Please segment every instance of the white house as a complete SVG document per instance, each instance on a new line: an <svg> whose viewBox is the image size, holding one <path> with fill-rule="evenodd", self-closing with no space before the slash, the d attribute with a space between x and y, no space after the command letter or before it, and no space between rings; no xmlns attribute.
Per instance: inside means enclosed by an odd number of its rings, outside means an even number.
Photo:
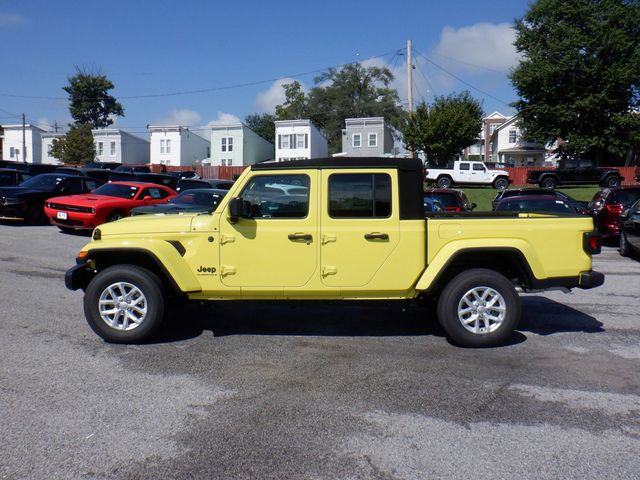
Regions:
<svg viewBox="0 0 640 480"><path fill-rule="evenodd" d="M275 130L276 138L275 157L276 161L282 161L328 157L328 145L327 140L317 128L312 124L310 120L284 120L280 121L275 121Z"/></svg>
<svg viewBox="0 0 640 480"><path fill-rule="evenodd" d="M210 142L196 134L190 131L188 127L176 126L149 126L150 136L150 163L171 166L192 166L210 157Z"/></svg>
<svg viewBox="0 0 640 480"><path fill-rule="evenodd" d="M92 133L96 150L96 160L102 162L117 162L125 164L148 164L150 160L150 142L142 138L133 135L120 129L112 128L104 128L102 129L93 129Z"/></svg>
<svg viewBox="0 0 640 480"><path fill-rule="evenodd" d="M41 154L42 142L41 135L47 131L31 124L25 124L24 129L24 143L25 147L23 152L23 124L2 125L4 132L2 140L2 144L3 159L8 160L37 164L41 163Z"/></svg>
<svg viewBox="0 0 640 480"><path fill-rule="evenodd" d="M56 158L51 155L51 151L53 144L53 140L63 137L66 133L56 132L47 132L41 134L41 138L42 144L41 150L42 154L41 163L46 164L57 164L61 162Z"/></svg>
<svg viewBox="0 0 640 480"><path fill-rule="evenodd" d="M274 159L274 145L258 135L241 122L234 123L215 125L211 127L211 157L202 163L214 166L244 166L267 160Z"/></svg>
<svg viewBox="0 0 640 480"><path fill-rule="evenodd" d="M383 117L368 117L366 118L351 118L345 119L345 129L342 130L342 151L346 156L357 157L377 157L390 156L394 155L394 143L393 130L385 121Z"/></svg>
<svg viewBox="0 0 640 480"><path fill-rule="evenodd" d="M518 116L513 116L506 121L495 128L490 138L492 151L491 155L492 161L511 164L517 167L545 166L545 146L541 143L535 140L524 137L522 131L519 127L517 121Z"/></svg>

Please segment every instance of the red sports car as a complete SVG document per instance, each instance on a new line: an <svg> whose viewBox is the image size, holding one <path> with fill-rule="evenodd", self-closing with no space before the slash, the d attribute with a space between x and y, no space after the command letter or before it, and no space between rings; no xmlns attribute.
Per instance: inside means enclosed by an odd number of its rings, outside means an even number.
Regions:
<svg viewBox="0 0 640 480"><path fill-rule="evenodd" d="M171 198L175 196L176 192L169 188L158 184L135 182L112 182L103 185L92 192L87 194L65 196L50 198L45 204L45 212L53 224L57 225L62 230L73 230L92 229L103 223L113 221L129 215L132 208L145 205L150 205L167 202Z"/></svg>

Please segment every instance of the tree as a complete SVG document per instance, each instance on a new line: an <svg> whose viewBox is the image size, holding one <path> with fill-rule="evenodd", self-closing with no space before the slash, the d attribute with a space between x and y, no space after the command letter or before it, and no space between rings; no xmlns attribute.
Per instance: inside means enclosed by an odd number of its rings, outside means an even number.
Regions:
<svg viewBox="0 0 640 480"><path fill-rule="evenodd" d="M640 2L628 0L538 0L532 4L524 17L516 21L516 48L524 56L511 75L511 79L521 99L513 103L520 117L521 126L528 132L528 136L542 141L565 140L561 148L563 152L589 155L601 163L618 163L626 156L631 146L640 142L640 117L637 113L640 101Z"/></svg>
<svg viewBox="0 0 640 480"><path fill-rule="evenodd" d="M381 116L388 120L390 124L399 127L404 119L405 114L400 104L397 92L389 86L394 77L388 68L372 67L364 67L357 63L347 65L339 69L332 69L314 79L315 85L306 96L299 83L295 82L284 86L286 98L285 103L275 108L278 119L309 118L327 137L330 154L341 151L342 130L346 118Z"/></svg>
<svg viewBox="0 0 640 480"><path fill-rule="evenodd" d="M275 123L276 118L274 115L266 113L261 114L255 113L246 116L244 120L245 125L261 137L270 142L275 144Z"/></svg>
<svg viewBox="0 0 640 480"><path fill-rule="evenodd" d="M83 70L77 69L76 74L68 78L69 85L62 88L69 94L69 110L76 125L88 124L95 128L102 128L113 124L112 116L124 116L124 110L122 106L108 91L114 88L113 84L105 75L89 73Z"/></svg>
<svg viewBox="0 0 640 480"><path fill-rule="evenodd" d="M87 123L78 126L72 125L66 135L58 139L53 139L51 152L52 156L67 164L79 165L87 163L95 158L96 153L91 126Z"/></svg>
<svg viewBox="0 0 640 480"><path fill-rule="evenodd" d="M469 146L475 142L482 127L483 110L480 102L473 98L467 90L461 93L435 97L434 104L430 106L423 102L418 105L415 112L407 120L403 129L404 139L407 148L422 151L427 155L430 164L443 165Z"/></svg>

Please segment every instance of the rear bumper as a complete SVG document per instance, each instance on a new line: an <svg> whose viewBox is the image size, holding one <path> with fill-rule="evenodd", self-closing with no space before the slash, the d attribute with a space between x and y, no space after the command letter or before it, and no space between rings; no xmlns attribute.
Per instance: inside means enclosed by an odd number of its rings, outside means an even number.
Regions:
<svg viewBox="0 0 640 480"><path fill-rule="evenodd" d="M605 277L602 273L591 270L586 272L581 272L578 276L559 277L555 277L542 280L534 280L531 285L531 290L545 290L561 288L573 289L571 288L589 289L597 287L603 284Z"/></svg>
<svg viewBox="0 0 640 480"><path fill-rule="evenodd" d="M581 273L579 277L579 283L578 287L582 289L587 289L594 288L600 286L604 283L605 277L603 273L591 270L592 271Z"/></svg>

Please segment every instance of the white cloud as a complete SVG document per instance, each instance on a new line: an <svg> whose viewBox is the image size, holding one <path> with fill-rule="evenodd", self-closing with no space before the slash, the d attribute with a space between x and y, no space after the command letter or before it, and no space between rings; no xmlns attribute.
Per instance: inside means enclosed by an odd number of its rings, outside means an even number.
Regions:
<svg viewBox="0 0 640 480"><path fill-rule="evenodd" d="M173 109L170 113L166 114L161 117L156 119L152 124L161 125L195 126L201 121L201 115L194 111L187 109Z"/></svg>
<svg viewBox="0 0 640 480"><path fill-rule="evenodd" d="M4 13L0 12L0 28L7 27L11 27L23 25L27 24L28 22L27 18L21 15L17 14Z"/></svg>
<svg viewBox="0 0 640 480"><path fill-rule="evenodd" d="M487 23L479 23L458 29L448 26L443 29L438 45L433 49L432 54L447 61L447 70L452 69L459 72L472 72L480 70L478 67L497 70L506 73L517 64L520 57L513 44L515 40L515 32L510 23L493 24ZM437 63L441 63L438 59L434 59Z"/></svg>
<svg viewBox="0 0 640 480"><path fill-rule="evenodd" d="M257 94L255 103L258 109L264 112L273 112L276 106L284 103L286 97L285 96L283 85L296 81L296 79L290 78L284 78L275 81L268 90ZM298 81L302 86L302 90L306 92L305 85Z"/></svg>
<svg viewBox="0 0 640 480"><path fill-rule="evenodd" d="M210 127L212 126L228 124L241 122L240 118L235 115L228 113L219 111L217 114L218 115L217 119L212 120L207 123L206 127Z"/></svg>

